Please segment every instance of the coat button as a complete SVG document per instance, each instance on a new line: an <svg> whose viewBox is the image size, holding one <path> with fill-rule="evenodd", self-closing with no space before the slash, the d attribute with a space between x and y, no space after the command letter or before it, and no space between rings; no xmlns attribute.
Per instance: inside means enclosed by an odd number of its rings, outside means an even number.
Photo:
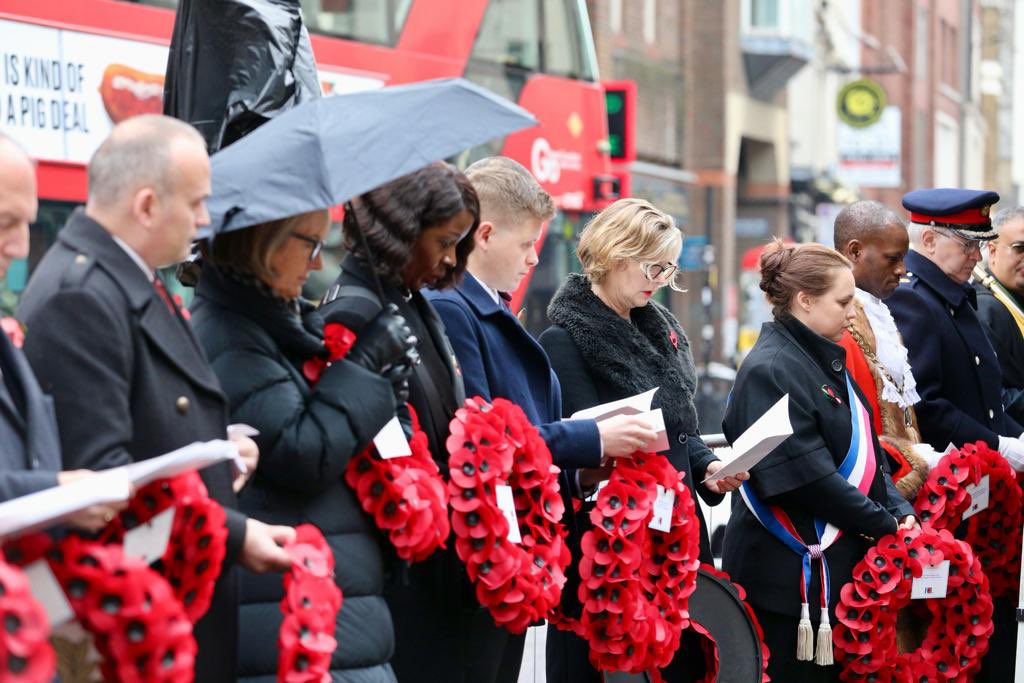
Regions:
<svg viewBox="0 0 1024 683"><path fill-rule="evenodd" d="M681 444L686 444L688 440L688 435L684 433L680 433L677 438L678 442Z"/></svg>
<svg viewBox="0 0 1024 683"><path fill-rule="evenodd" d="M834 359L831 364L831 368L836 372L842 371L843 367L842 362L838 359Z"/></svg>
<svg viewBox="0 0 1024 683"><path fill-rule="evenodd" d="M990 409L988 412L989 417L990 419L994 419L994 410Z"/></svg>
<svg viewBox="0 0 1024 683"><path fill-rule="evenodd" d="M974 358L976 365L976 366L980 366L980 357L976 355Z"/></svg>
<svg viewBox="0 0 1024 683"><path fill-rule="evenodd" d="M175 406L177 410L180 414L186 414L190 406L190 402L188 398L184 396L179 396L175 402Z"/></svg>
<svg viewBox="0 0 1024 683"><path fill-rule="evenodd" d="M79 265L83 265L88 261L88 257L83 254L77 254L74 260L75 264Z"/></svg>
<svg viewBox="0 0 1024 683"><path fill-rule="evenodd" d="M33 470L34 469L38 469L40 466L40 462L38 458L33 458L32 463Z"/></svg>

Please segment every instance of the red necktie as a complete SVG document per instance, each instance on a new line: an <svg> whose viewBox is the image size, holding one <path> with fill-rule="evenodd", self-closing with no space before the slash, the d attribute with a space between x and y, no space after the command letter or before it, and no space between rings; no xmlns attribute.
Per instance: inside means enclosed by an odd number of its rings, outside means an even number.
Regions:
<svg viewBox="0 0 1024 683"><path fill-rule="evenodd" d="M177 309L168 292L163 282L159 277L155 277L153 281L154 286L161 299L163 300L171 314L176 316L177 312Z"/></svg>

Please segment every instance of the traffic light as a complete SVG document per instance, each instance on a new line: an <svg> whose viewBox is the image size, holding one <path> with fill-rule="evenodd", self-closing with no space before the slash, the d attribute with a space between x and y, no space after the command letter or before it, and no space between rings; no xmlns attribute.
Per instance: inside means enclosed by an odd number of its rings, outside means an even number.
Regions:
<svg viewBox="0 0 1024 683"><path fill-rule="evenodd" d="M611 160L619 162L630 162L635 160L635 143L634 139L635 121L636 85L634 81L604 81L605 99L607 115L609 152Z"/></svg>

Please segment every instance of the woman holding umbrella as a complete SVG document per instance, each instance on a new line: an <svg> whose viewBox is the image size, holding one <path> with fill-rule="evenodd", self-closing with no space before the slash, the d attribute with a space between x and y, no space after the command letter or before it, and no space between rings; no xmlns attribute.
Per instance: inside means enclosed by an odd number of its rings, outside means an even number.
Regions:
<svg viewBox="0 0 1024 683"><path fill-rule="evenodd" d="M468 179L450 165L440 161L358 197L345 214L345 246L350 250L342 264L342 273L328 293L321 310L327 322L340 322L358 335L380 306L395 305L418 339L417 349L421 359L409 381L409 400L428 439L429 450L446 475L448 424L465 399L461 375L438 313L420 292L422 287L445 288L463 274L473 242L472 235L479 222L479 201ZM401 683L444 681L448 683L490 683L496 680L504 638L492 637L498 631L488 612L479 606L452 545L408 569L395 562L396 572L385 593L395 621L396 649L392 664Z"/></svg>
<svg viewBox="0 0 1024 683"><path fill-rule="evenodd" d="M320 253L330 224L326 210L319 210L222 234L203 246L204 262L192 309L192 324L229 400L232 421L250 424L261 432L255 437L262 455L256 473L240 494L241 509L290 526L311 522L323 532L335 555L335 579L345 597L334 631L338 646L330 661L331 680L391 683L396 679L388 663L394 646L391 619L383 597L383 558L375 526L344 479L346 465L394 415L396 403L392 381L380 375L385 366L402 366L415 341L401 316L384 310L369 320L345 358L324 368L317 377L303 370L308 360L326 356L322 320L312 305L301 298L302 287L310 272L322 268ZM243 680L268 679L278 671L277 635L282 617L279 605L283 594L280 575L243 574L239 673Z"/></svg>
<svg viewBox="0 0 1024 683"><path fill-rule="evenodd" d="M914 526L913 510L895 489L873 428L868 403L846 373L846 352L838 343L847 321L854 318L854 279L849 261L836 251L817 244L786 246L777 240L760 255L761 287L773 309L774 321L764 324L760 337L740 369L723 423L724 434L732 442L787 393L793 434L753 468L742 499L736 498L726 532L723 565L744 588L762 626L771 655L767 672L774 681L838 681L838 667L831 665L831 624L841 588L850 580L853 568L877 538L896 531L897 525ZM810 560L810 581L803 591L804 560Z"/></svg>

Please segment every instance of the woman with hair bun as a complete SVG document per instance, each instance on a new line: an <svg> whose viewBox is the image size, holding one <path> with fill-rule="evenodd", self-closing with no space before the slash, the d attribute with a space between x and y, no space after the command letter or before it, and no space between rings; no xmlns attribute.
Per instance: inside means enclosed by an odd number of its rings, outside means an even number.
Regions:
<svg viewBox="0 0 1024 683"><path fill-rule="evenodd" d="M773 309L774 320L763 325L758 341L740 368L723 424L724 433L731 443L787 393L793 434L753 468L740 496L734 496L733 511L726 531L723 566L745 589L764 631L771 654L768 672L773 680L807 683L838 680L839 669L832 664L831 626L841 587L850 580L853 567L881 536L916 524L911 506L898 494L889 477L887 463L873 430L869 404L846 373L844 349L839 344L846 321L853 318L855 284L850 262L837 251L817 244L786 246L777 239L761 254L761 287ZM810 568L810 584L804 587L805 558Z"/></svg>

